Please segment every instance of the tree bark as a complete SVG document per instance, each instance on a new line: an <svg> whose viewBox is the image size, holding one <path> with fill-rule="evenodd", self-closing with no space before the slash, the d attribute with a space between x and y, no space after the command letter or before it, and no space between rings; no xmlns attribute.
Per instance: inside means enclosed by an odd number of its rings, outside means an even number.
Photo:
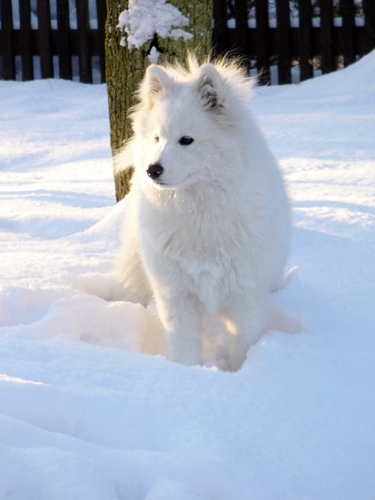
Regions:
<svg viewBox="0 0 375 500"><path fill-rule="evenodd" d="M139 50L134 48L130 51L127 47L121 46L120 42L123 35L117 27L120 13L128 8L129 0L107 0L107 14L105 47L106 51L106 79L108 91L112 155L115 156L133 133L128 114L129 110L136 102L134 93L138 88L147 67L151 64L148 57L153 46L161 53L159 63L177 61L184 64L186 60L188 50L194 51L199 62L201 62L209 56L211 50L212 30L212 0L174 0L169 2L179 9L181 13L189 18L190 24L183 29L193 35L192 39L188 41L168 39L164 39L155 34L153 39L144 44ZM115 182L116 200L119 201L130 191L132 168L126 172L115 176Z"/></svg>

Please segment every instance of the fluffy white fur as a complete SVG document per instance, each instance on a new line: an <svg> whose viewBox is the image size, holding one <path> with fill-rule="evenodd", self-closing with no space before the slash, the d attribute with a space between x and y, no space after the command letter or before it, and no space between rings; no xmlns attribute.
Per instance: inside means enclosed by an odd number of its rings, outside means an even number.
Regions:
<svg viewBox="0 0 375 500"><path fill-rule="evenodd" d="M124 299L146 305L154 297L158 314L166 332L172 360L188 365L201 364L202 319L205 315L222 317L231 335L229 369L238 370L244 361L248 350L260 337L264 323L266 298L281 276L288 254L290 227L288 202L280 172L262 134L250 114L248 107L252 83L235 64L226 63L198 65L192 61L188 72L180 67L149 66L140 88L140 103L132 113L134 138L116 160L117 171L134 165L135 169L129 200L131 208L124 223L122 248L117 271L124 288ZM153 163L163 167L163 173L153 181L146 171ZM189 146L179 144L181 136L195 139Z"/></svg>

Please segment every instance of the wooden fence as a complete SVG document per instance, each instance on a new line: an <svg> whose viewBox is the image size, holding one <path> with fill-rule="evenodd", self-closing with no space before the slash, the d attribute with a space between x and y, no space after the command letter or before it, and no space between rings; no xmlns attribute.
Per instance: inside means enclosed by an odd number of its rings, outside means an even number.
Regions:
<svg viewBox="0 0 375 500"><path fill-rule="evenodd" d="M293 63L298 64L300 71L300 79L304 80L312 77L314 64L319 64L322 72L327 73L352 63L360 56L372 50L375 46L375 0L362 0L361 17L357 26L354 0L340 0L334 4L332 0L298 0L298 10L297 27L291 27L290 4L289 0L271 0L276 8L275 28L270 27L269 14L270 0L252 0L255 13L254 28L248 28L247 18L248 0L236 0L233 14L236 20L234 29L228 29L227 0L214 0L214 23L213 42L218 54L234 49L234 52L247 57L248 61L255 60L260 82L267 85L270 81L270 61L277 64L278 84L291 83L291 68ZM318 12L313 13L313 2ZM320 26L314 28L313 23ZM339 14L334 19L334 13Z"/></svg>
<svg viewBox="0 0 375 500"><path fill-rule="evenodd" d="M99 80L104 83L105 75L104 33L106 13L106 0L95 0L97 25L97 29L90 29L89 6L88 0L76 0L76 10L75 29L71 28L71 14L69 10L69 0L55 0L57 25L53 30L51 19L50 0L36 0L38 29L32 29L31 22L31 7L30 0L19 0L19 29L14 29L14 22L12 14L12 0L0 0L1 29L0 34L0 53L2 60L2 79L16 79L16 57L19 56L21 60L20 72L24 81L34 79L34 56L40 56L40 77L45 78L53 78L57 73L59 77L66 79L73 79L73 65L74 57L78 57L79 81L86 83L93 83L92 58L97 56L100 76ZM57 68L54 68L54 56L58 58Z"/></svg>
<svg viewBox="0 0 375 500"><path fill-rule="evenodd" d="M291 83L291 68L293 64L299 67L301 81L312 77L314 64L320 66L323 73L335 70L339 64L348 65L375 47L375 0L362 0L362 26L355 22L355 9L354 0L341 0L333 6L333 0L312 0L319 8L318 16L313 10L311 0L298 0L298 27L291 25L290 0L271 0L276 6L275 27L270 27L269 14L270 0L237 0L233 2L226 0L214 0L214 19L213 42L215 54L227 52L244 56L249 65L256 68L261 84L270 83L270 64L277 64L278 83ZM104 28L106 13L106 0L95 0L97 29L90 28L89 0L76 0L76 18L72 28L69 0L42 0L36 0L37 28L31 26L31 0L19 0L19 28L15 30L12 12L12 0L0 0L1 29L0 34L1 78L29 80L34 78L34 56L39 57L41 78L52 78L58 76L65 79L73 79L73 62L78 60L79 81L86 83L93 83L92 60L96 58L101 83L105 80ZM50 4L53 1L56 6L56 23L51 23ZM253 8L254 16L249 28L249 7ZM335 13L340 12L340 17L333 18Z"/></svg>

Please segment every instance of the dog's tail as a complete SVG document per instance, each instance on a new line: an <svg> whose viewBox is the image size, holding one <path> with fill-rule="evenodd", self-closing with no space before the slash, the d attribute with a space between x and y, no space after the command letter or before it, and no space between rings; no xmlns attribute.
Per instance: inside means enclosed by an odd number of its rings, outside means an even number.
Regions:
<svg viewBox="0 0 375 500"><path fill-rule="evenodd" d="M125 171L134 166L135 155L136 141L134 137L127 141L126 145L122 147L119 153L114 156L113 163L114 173L116 174Z"/></svg>

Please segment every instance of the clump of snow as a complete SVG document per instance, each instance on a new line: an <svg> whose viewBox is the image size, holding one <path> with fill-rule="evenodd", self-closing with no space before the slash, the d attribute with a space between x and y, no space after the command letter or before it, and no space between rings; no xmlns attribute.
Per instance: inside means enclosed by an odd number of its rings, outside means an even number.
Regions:
<svg viewBox="0 0 375 500"><path fill-rule="evenodd" d="M117 500L229 500L299 499L322 500L370 500L374 497L375 427L375 318L374 311L375 279L374 253L375 243L375 93L375 51L348 68L298 85L257 88L251 107L283 169L293 208L294 228L290 266L298 266L285 287L270 296L265 335L250 350L243 368L235 374L225 372L226 338L217 320L207 319L206 366L189 368L168 361L168 349L154 311L135 304L103 300L113 285L112 264L120 245L118 234L128 201L115 205L106 88L102 85L93 86L59 80L0 83L0 498L31 500Z"/></svg>
<svg viewBox="0 0 375 500"><path fill-rule="evenodd" d="M119 23L117 27L121 29L125 34L121 41L121 45L128 47L130 51L134 48L139 49L147 42L153 39L156 34L162 38L171 38L175 40L181 38L186 41L192 39L194 36L181 28L189 26L189 19L181 13L179 9L165 0L130 0L128 9L123 11L119 17ZM150 57L156 58L155 51Z"/></svg>
<svg viewBox="0 0 375 500"><path fill-rule="evenodd" d="M149 59L152 64L158 64L158 61L161 54L156 48L157 47L152 47L149 55L148 56Z"/></svg>

